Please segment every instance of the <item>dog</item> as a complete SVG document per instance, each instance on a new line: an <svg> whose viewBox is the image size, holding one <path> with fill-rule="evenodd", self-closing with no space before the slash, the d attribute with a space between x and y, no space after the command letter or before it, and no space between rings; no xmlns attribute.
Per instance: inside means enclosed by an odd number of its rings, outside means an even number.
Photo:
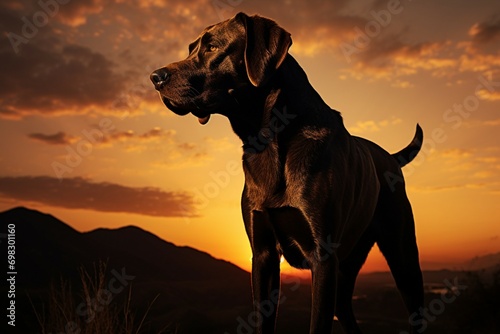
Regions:
<svg viewBox="0 0 500 334"><path fill-rule="evenodd" d="M228 118L233 130L243 142L243 165L245 180L241 201L242 215L252 251L252 287L254 308L259 317L256 327L258 333L274 333L280 284L280 260L282 255L293 267L312 270L312 301L310 333L331 333L335 314L346 333L361 333L353 313L351 301L356 277L373 245L377 243L387 261L410 316L409 321L412 332L416 332L424 320L418 315L423 303L423 286L411 206L406 194L401 167L412 160L422 147L423 133L419 125L411 143L401 151L392 155L370 141L350 135L344 126L341 114L328 106L310 84L304 71L288 51L292 43L291 35L271 19L239 13L232 18L206 28L190 46L188 58L153 71L150 77L163 102L170 110L179 115L194 114L201 124L207 124L212 114L219 113ZM269 302L275 304L270 313Z"/></svg>

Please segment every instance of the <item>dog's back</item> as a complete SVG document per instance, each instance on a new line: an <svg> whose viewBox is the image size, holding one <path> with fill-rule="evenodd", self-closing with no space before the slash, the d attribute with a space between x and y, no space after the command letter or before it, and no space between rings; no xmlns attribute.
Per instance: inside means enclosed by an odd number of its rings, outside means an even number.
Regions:
<svg viewBox="0 0 500 334"><path fill-rule="evenodd" d="M353 138L361 145L365 146L370 152L376 168L377 174L381 187L382 188L388 187L390 191L405 190L400 186L404 186L404 179L402 173L401 168L412 161L418 154L421 148L423 140L423 132L420 126L417 124L415 135L411 142L404 148L396 153L391 154L375 143L364 138L354 136Z"/></svg>

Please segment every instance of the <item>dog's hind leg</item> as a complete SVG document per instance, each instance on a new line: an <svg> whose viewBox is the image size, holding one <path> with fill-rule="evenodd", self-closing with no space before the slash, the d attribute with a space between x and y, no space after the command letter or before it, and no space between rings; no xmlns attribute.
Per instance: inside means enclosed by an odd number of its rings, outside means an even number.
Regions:
<svg viewBox="0 0 500 334"><path fill-rule="evenodd" d="M340 269L337 293L337 306L336 315L346 334L360 334L361 332L356 320L352 307L352 299L356 278L368 255L375 242L375 238L372 226L369 226L347 258L341 261L339 269Z"/></svg>
<svg viewBox="0 0 500 334"><path fill-rule="evenodd" d="M417 333L426 325L420 313L423 303L424 294L422 274L419 262L418 250L416 241L414 221L410 203L404 193L397 194L393 193L383 197L390 200L381 203L376 214L380 220L378 227L379 231L377 241L379 248L386 259L409 314L409 320L411 327L412 333Z"/></svg>

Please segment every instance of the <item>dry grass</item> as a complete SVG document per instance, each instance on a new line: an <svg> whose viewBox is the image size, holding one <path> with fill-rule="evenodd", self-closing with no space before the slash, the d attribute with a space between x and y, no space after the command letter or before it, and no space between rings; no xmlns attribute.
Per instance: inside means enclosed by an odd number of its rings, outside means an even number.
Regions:
<svg viewBox="0 0 500 334"><path fill-rule="evenodd" d="M34 309L42 334L140 334L147 315L158 296L149 304L145 313L140 319L136 319L135 315L131 308L132 284L126 289L119 293L120 298L107 289L108 280L106 279L107 267L106 262L100 262L94 265L93 272L89 273L85 268L81 267L79 271L81 284L80 291L75 295L70 282L61 278L58 286L52 284L48 301L41 311Z"/></svg>

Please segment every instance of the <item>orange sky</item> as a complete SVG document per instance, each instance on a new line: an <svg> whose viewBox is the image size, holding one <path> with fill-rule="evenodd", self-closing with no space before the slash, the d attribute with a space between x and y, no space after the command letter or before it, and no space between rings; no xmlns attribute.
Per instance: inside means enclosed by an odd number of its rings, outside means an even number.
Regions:
<svg viewBox="0 0 500 334"><path fill-rule="evenodd" d="M60 5L56 14L46 13L46 22L38 21L35 31L24 26L44 10L36 1L3 1L0 5L0 24L3 34L0 44L0 123L0 210L21 205L51 213L82 232L101 227L137 225L175 244L191 246L249 269L251 252L244 230L239 207L243 178L241 167L241 145L224 117L214 116L206 126L200 126L196 118L175 116L161 103L148 79L151 70L185 57L188 45L204 27L243 11L272 17L292 34L293 44L290 50L308 74L310 81L331 107L340 110L350 133L366 137L394 153L411 141L417 121L423 127L426 141L419 157L404 170L416 220L417 235L424 270L457 265L472 257L500 251L499 205L500 189L500 5L498 1L361 1L201 1L121 1L87 0ZM387 268L378 250L374 249L363 271L383 270Z"/></svg>

